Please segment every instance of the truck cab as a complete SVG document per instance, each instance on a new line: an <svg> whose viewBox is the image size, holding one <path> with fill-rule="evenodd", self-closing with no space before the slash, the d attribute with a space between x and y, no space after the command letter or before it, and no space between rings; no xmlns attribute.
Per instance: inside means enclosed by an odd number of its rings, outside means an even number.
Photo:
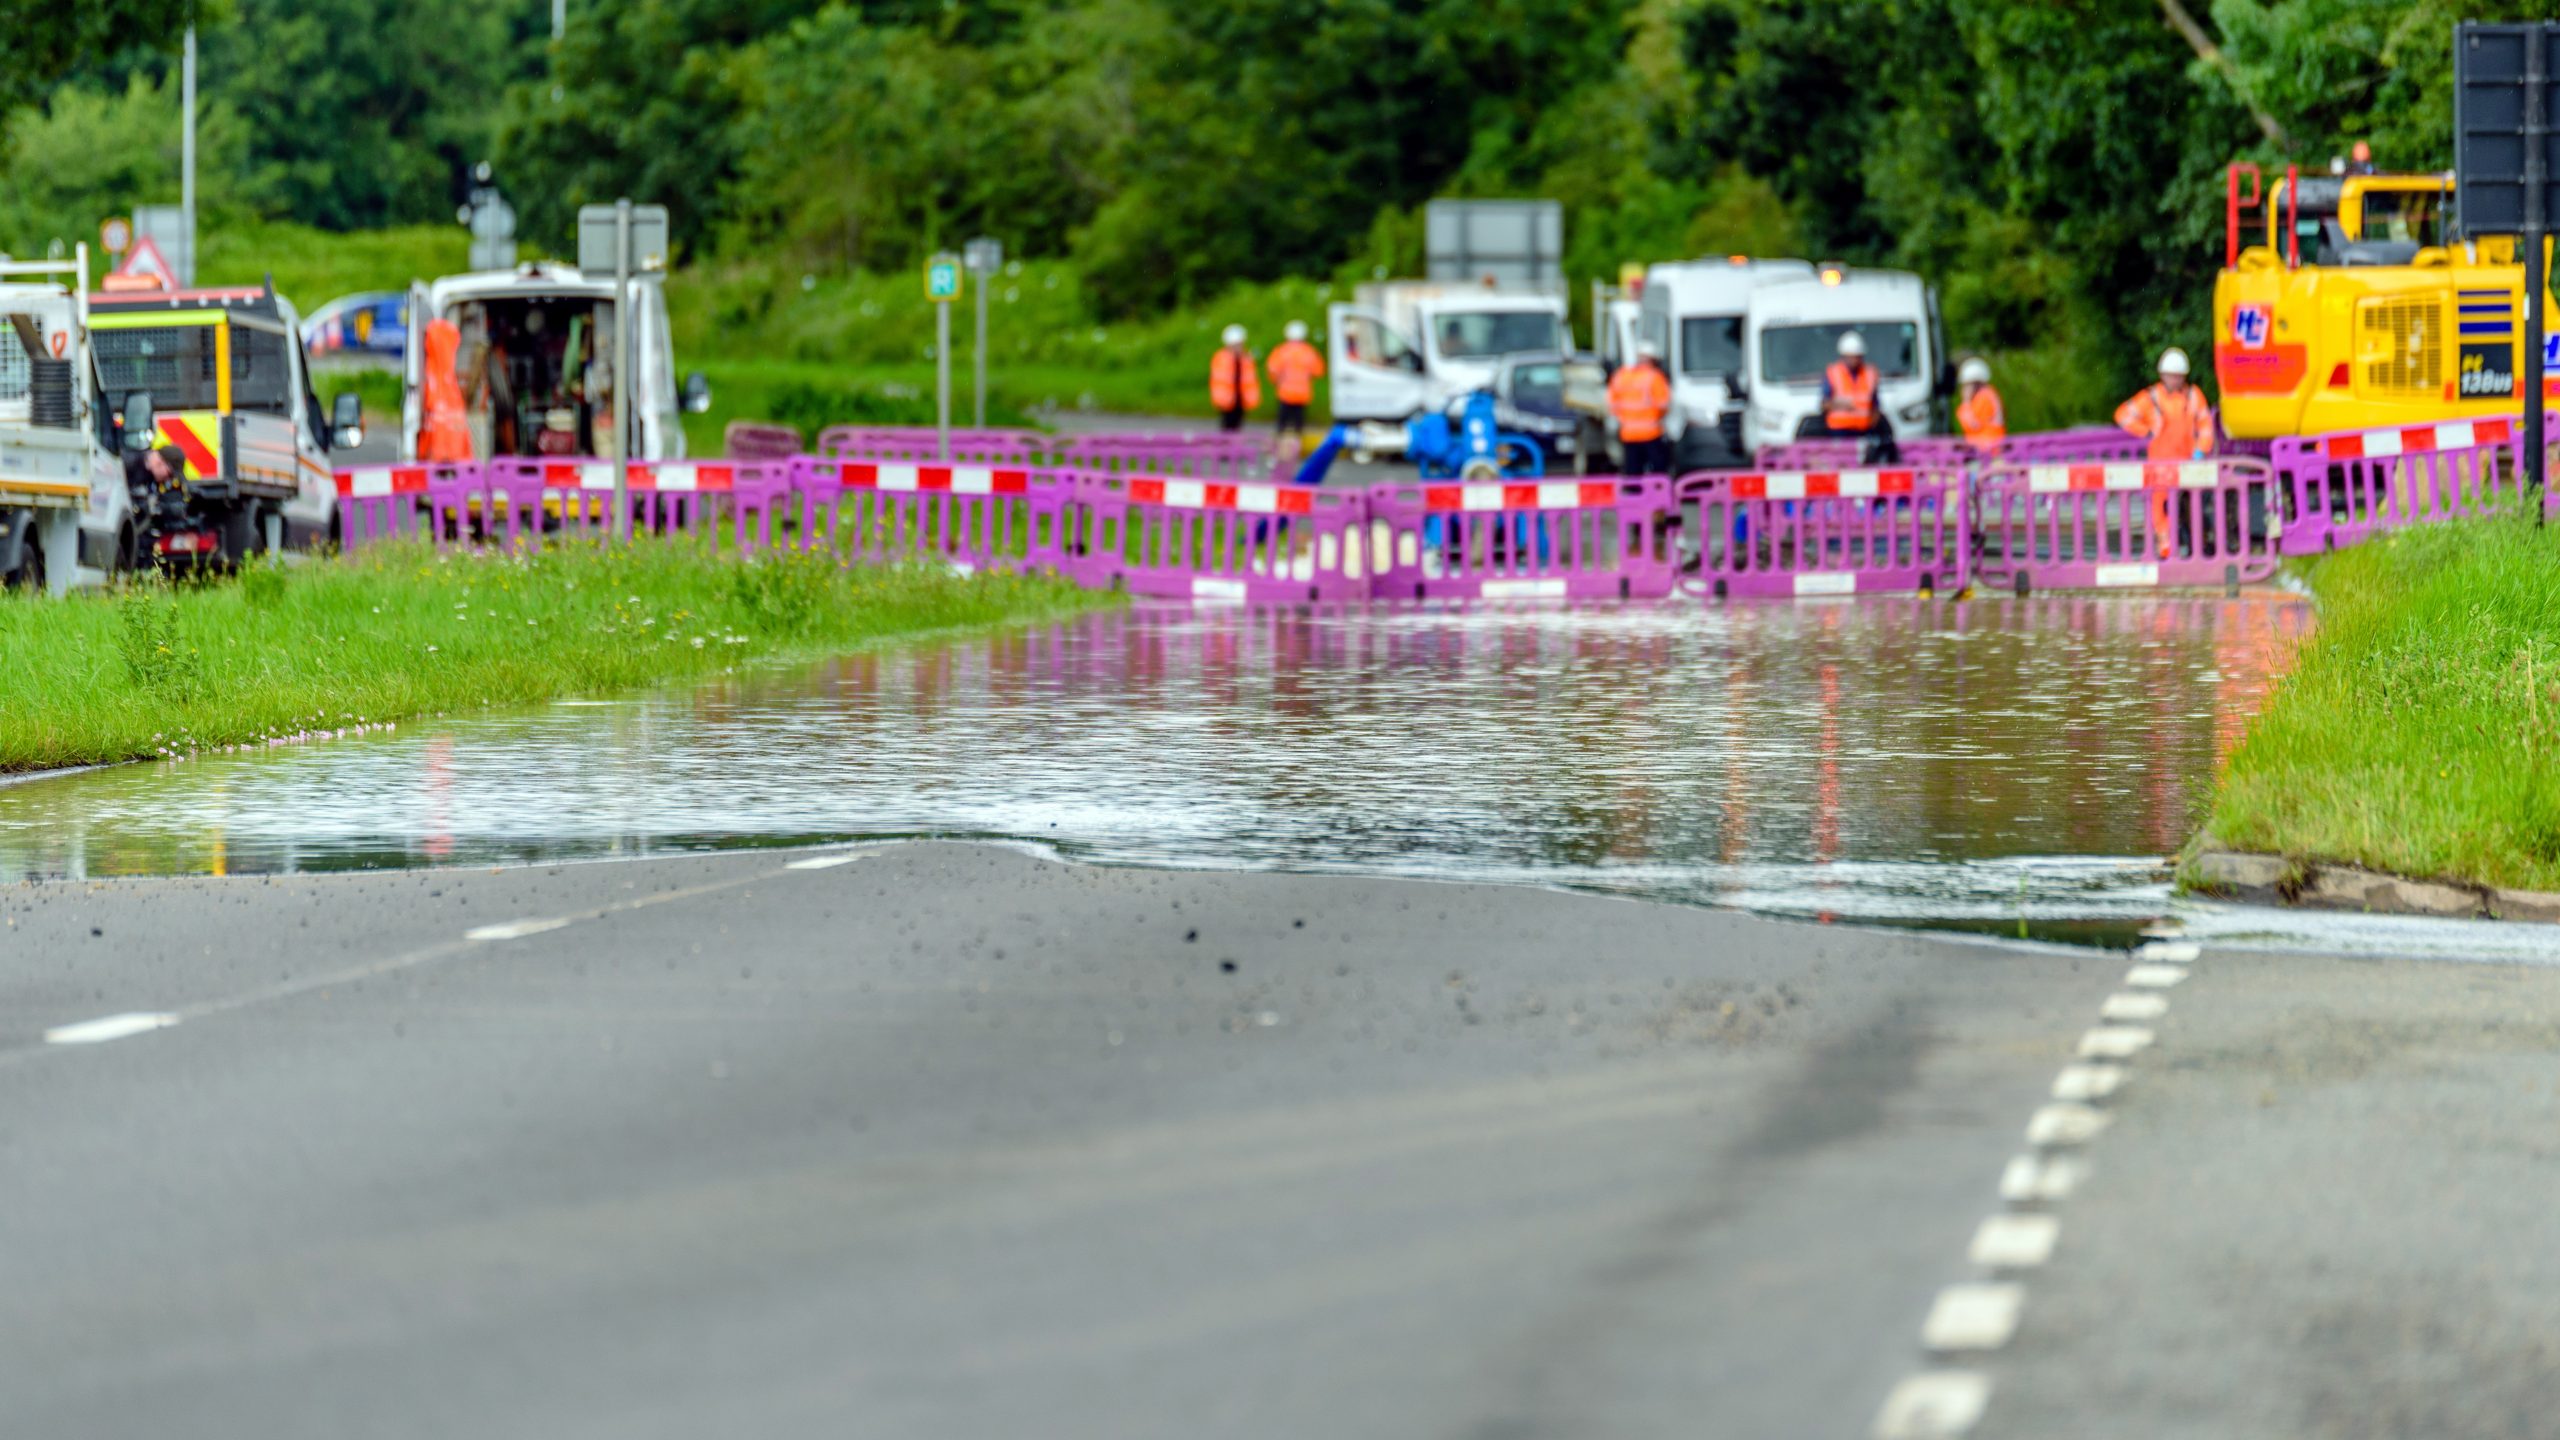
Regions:
<svg viewBox="0 0 2560 1440"><path fill-rule="evenodd" d="M1563 295L1491 288L1458 282L1393 282L1359 287L1355 303L1328 306L1331 396L1336 421L1401 421L1422 413L1439 413L1458 397L1491 386L1503 357L1526 352L1561 352L1570 348Z"/></svg>
<svg viewBox="0 0 2560 1440"><path fill-rule="evenodd" d="M1895 436L1905 438L1928 433L1951 379L1935 295L1917 276L1900 271L1854 269L1825 263L1808 279L1783 280L1753 290L1744 329L1744 445L1751 451L1829 434L1820 408L1824 377L1843 334L1854 330L1865 340L1867 362L1879 372L1878 404Z"/></svg>
<svg viewBox="0 0 2560 1440"><path fill-rule="evenodd" d="M1659 348L1673 392L1664 432L1674 447L1675 467L1679 471L1746 464L1750 454L1744 443L1744 395L1749 389L1743 361L1745 333L1755 294L1772 286L1814 279L1815 267L1804 261L1733 256L1653 265L1647 272L1640 301L1642 337Z"/></svg>
<svg viewBox="0 0 2560 1440"><path fill-rule="evenodd" d="M683 414L709 408L709 386L698 372L678 384L662 274L635 275L621 295L612 276L592 276L560 262L540 261L505 270L454 275L412 285L403 343L404 394L399 452L403 460L420 458L425 411L426 329L432 320L450 320L460 333L455 365L473 460L570 454L611 459L658 460L684 457ZM614 351L618 307L628 306L638 425L630 456L620 455Z"/></svg>
<svg viewBox="0 0 2560 1440"><path fill-rule="evenodd" d="M105 401L89 340L87 305L87 252L84 244L69 261L0 262L0 580L16 587L61 593L76 584L97 584L131 563L138 546L112 412Z"/></svg>

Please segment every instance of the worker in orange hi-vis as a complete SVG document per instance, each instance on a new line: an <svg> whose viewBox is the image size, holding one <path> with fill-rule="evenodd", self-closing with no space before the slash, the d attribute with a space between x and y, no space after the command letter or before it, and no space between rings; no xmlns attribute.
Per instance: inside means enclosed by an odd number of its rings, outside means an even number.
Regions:
<svg viewBox="0 0 2560 1440"><path fill-rule="evenodd" d="M1607 387L1608 403L1617 423L1622 452L1622 473L1631 476L1667 474L1670 457L1663 424L1672 400L1669 381L1660 367L1660 348L1649 340L1638 344L1635 363L1621 367L1611 378Z"/></svg>
<svg viewBox="0 0 2560 1440"><path fill-rule="evenodd" d="M2175 534L2171 513L2178 486L2176 463L2212 457L2216 443L2215 417L2209 405L2190 380L2190 363L2183 349L2171 347L2163 351L2158 366L2159 380L2120 405L2113 418L2120 428L2146 441L2146 459L2156 463L2145 475L2155 550L2164 559L2174 550Z"/></svg>
<svg viewBox="0 0 2560 1440"><path fill-rule="evenodd" d="M1963 361L1958 373L1961 396L1955 414L1958 425L1969 447L1979 456L1995 455L2003 446L2006 438L2005 415L2001 398L1991 384L1991 372L1987 362L1978 356Z"/></svg>
<svg viewBox="0 0 2560 1440"><path fill-rule="evenodd" d="M430 461L466 461L474 458L458 368L459 329L453 321L441 317L428 321L423 336L421 425L417 446L418 459Z"/></svg>
<svg viewBox="0 0 2560 1440"><path fill-rule="evenodd" d="M1307 341L1308 329L1302 321L1289 321L1284 329L1284 342L1272 352L1265 362L1278 402L1276 433L1294 437L1303 445L1307 409L1313 399L1315 381L1327 372L1323 356Z"/></svg>
<svg viewBox="0 0 2560 1440"><path fill-rule="evenodd" d="M1253 356L1246 346L1246 331L1243 326L1230 324L1223 332L1221 348L1213 353L1210 366L1209 385L1213 407L1219 412L1221 431L1240 431L1246 414L1259 406L1261 399L1259 372Z"/></svg>

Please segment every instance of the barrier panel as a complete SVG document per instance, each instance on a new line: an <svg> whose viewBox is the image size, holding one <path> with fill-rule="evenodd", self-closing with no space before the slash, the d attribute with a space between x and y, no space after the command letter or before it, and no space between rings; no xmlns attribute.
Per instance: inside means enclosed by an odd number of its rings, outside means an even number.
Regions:
<svg viewBox="0 0 2560 1440"><path fill-rule="evenodd" d="M1789 444L1761 448L1755 456L1753 468L1761 472L1833 472L1862 468L1865 440L1856 437L1800 439ZM1892 467L1928 470L1960 467L1975 455L1961 437L1925 435L1905 437L1898 441L1899 456Z"/></svg>
<svg viewBox="0 0 2560 1440"><path fill-rule="evenodd" d="M1672 534L1676 523L1670 480L1659 477L1595 477L1576 480L1398 482L1372 486L1367 493L1372 552L1378 565L1372 593L1384 598L1505 599L1657 598L1670 593L1674 577Z"/></svg>
<svg viewBox="0 0 2560 1440"><path fill-rule="evenodd" d="M1359 493L1290 485L1078 472L1072 478L1073 502L1068 525L1069 572L1088 586L1121 586L1139 595L1281 604L1363 599L1370 593L1369 539L1362 524L1368 512Z"/></svg>
<svg viewBox="0 0 2560 1440"><path fill-rule="evenodd" d="M587 457L519 458L491 461L477 483L465 483L438 496L437 535L447 541L474 540L507 549L537 548L550 541L607 539L612 535L617 464ZM629 462L620 467L634 535L688 535L716 541L723 520L733 520L734 543L742 555L773 544L774 519L790 489L788 463L666 460Z"/></svg>
<svg viewBox="0 0 2560 1440"><path fill-rule="evenodd" d="M1073 495L1068 478L1057 472L1006 467L835 460L803 456L790 465L790 498L779 507L797 528L799 546L830 551L843 563L880 564L932 559L968 569L1067 569L1066 512Z"/></svg>
<svg viewBox="0 0 2560 1440"><path fill-rule="evenodd" d="M1271 472L1273 451L1265 436L1236 432L1170 433L1103 432L1061 438L1055 448L1061 465L1092 472L1231 479L1262 478Z"/></svg>
<svg viewBox="0 0 2560 1440"><path fill-rule="evenodd" d="M932 427L833 426L819 432L815 453L824 458L900 462L982 465L1043 465L1052 459L1053 438L1028 429L952 429L950 454L943 456L938 432Z"/></svg>
<svg viewBox="0 0 2560 1440"><path fill-rule="evenodd" d="M1996 459L2015 465L2070 462L2090 463L2142 458L2148 442L2114 425L2104 425L2012 434L2004 442Z"/></svg>
<svg viewBox="0 0 2560 1440"><path fill-rule="evenodd" d="M477 465L419 462L404 464L358 466L335 471L338 542L342 551L351 552L367 544L429 533L432 491L465 482L465 470L477 475Z"/></svg>
<svg viewBox="0 0 2560 1440"><path fill-rule="evenodd" d="M1685 544L1684 567L1695 560L1688 588L1713 597L1762 598L1960 590L1970 577L1970 546L1965 469L1959 465L1805 472L1700 473L1682 478L1677 492L1683 513L1696 515L1695 542Z"/></svg>
<svg viewBox="0 0 2560 1440"><path fill-rule="evenodd" d="M724 427L722 450L726 457L735 460L763 461L788 460L803 452L801 435L796 427L777 423L742 420L732 420Z"/></svg>
<svg viewBox="0 0 2560 1440"><path fill-rule="evenodd" d="M2017 589L2230 585L2267 579L2277 570L2284 520L2273 473L2261 460L2224 458L2220 460L1991 467L1976 486L1974 574L1986 583Z"/></svg>
<svg viewBox="0 0 2560 1440"><path fill-rule="evenodd" d="M2271 462L2282 488L2286 518L2284 554L2313 555L2367 539L2375 530L2433 523L2529 502L2523 464L2521 419L2501 418L2278 439L2271 446ZM2553 435L2560 415L2546 420L2546 435Z"/></svg>

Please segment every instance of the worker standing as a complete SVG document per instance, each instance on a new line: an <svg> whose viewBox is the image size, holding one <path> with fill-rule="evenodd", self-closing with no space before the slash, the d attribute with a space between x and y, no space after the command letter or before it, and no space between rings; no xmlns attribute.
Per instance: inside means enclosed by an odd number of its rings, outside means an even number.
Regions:
<svg viewBox="0 0 2560 1440"><path fill-rule="evenodd" d="M1607 389L1608 404L1617 422L1624 474L1632 476L1668 474L1670 457L1663 426L1672 398L1668 379L1660 367L1660 348L1649 340L1636 346L1636 363L1621 367L1610 379Z"/></svg>
<svg viewBox="0 0 2560 1440"><path fill-rule="evenodd" d="M1836 437L1864 437L1861 464L1892 463L1900 458L1890 424L1884 419L1878 393L1878 374L1866 361L1866 348L1862 336L1854 330L1843 332L1836 346L1838 358L1826 369L1820 405L1827 430Z"/></svg>
<svg viewBox="0 0 2560 1440"><path fill-rule="evenodd" d="M1284 329L1284 342L1269 355L1266 365L1278 401L1277 434L1295 437L1302 446L1308 408L1313 398L1315 381L1327 372L1323 357L1307 340L1308 329L1302 321L1289 321Z"/></svg>
<svg viewBox="0 0 2560 1440"><path fill-rule="evenodd" d="M2124 402L2115 413L2115 422L2125 431L2146 441L2146 458L2154 462L2182 462L2210 457L2215 451L2215 418L2202 394L2190 382L2190 361L2183 350L2173 346L2163 351L2158 364L2158 381ZM2171 521L2171 495L2179 488L2175 469L2157 465L2146 473L2145 488L2149 493L2152 530L2156 550L2163 558L2171 554L2175 534Z"/></svg>
<svg viewBox="0 0 2560 1440"><path fill-rule="evenodd" d="M1979 456L1995 455L2004 445L2006 436L2004 408L1999 394L1991 385L1991 371L1986 361L1978 356L1963 361L1958 374L1961 397L1955 413L1958 425L1969 447Z"/></svg>
<svg viewBox="0 0 2560 1440"><path fill-rule="evenodd" d="M1210 397L1220 416L1220 430L1232 432L1241 430L1246 414L1259 406L1261 399L1259 372L1253 356L1246 346L1247 333L1243 325L1231 325L1224 329L1222 347L1213 353L1209 379Z"/></svg>

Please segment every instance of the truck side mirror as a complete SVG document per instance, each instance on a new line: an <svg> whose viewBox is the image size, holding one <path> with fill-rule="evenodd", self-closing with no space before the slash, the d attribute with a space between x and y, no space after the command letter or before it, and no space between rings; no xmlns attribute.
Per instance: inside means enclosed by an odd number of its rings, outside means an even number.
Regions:
<svg viewBox="0 0 2560 1440"><path fill-rule="evenodd" d="M361 397L355 392L341 392L334 396L332 402L330 449L355 449L364 443Z"/></svg>
<svg viewBox="0 0 2560 1440"><path fill-rule="evenodd" d="M126 395L122 410L123 424L123 447L130 452L139 453L152 449L156 443L156 420L152 400L148 392L136 391Z"/></svg>
<svg viewBox="0 0 2560 1440"><path fill-rule="evenodd" d="M707 377L700 371L689 372L684 382L683 407L687 413L700 414L708 412L712 402L712 392Z"/></svg>

